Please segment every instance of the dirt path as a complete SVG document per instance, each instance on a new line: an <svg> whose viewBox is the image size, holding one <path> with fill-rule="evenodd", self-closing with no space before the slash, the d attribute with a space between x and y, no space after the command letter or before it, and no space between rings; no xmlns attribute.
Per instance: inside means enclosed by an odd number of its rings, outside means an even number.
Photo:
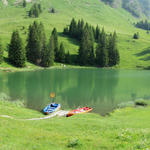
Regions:
<svg viewBox="0 0 150 150"><path fill-rule="evenodd" d="M50 115L49 115L45 117L37 118L23 119L17 119L11 116L5 115L0 115L0 117L4 118L8 118L16 120L39 120L48 119L52 118L56 116L61 117L65 116L68 112L69 111L61 110L56 112L55 112Z"/></svg>

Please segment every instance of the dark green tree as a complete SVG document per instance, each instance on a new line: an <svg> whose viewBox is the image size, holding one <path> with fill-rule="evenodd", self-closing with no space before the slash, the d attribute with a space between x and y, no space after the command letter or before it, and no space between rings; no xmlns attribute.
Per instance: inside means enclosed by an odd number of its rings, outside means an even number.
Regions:
<svg viewBox="0 0 150 150"><path fill-rule="evenodd" d="M139 33L137 32L138 33L134 33L133 38L134 39L139 39Z"/></svg>
<svg viewBox="0 0 150 150"><path fill-rule="evenodd" d="M59 62L64 63L65 63L65 49L63 43L60 44L59 55Z"/></svg>
<svg viewBox="0 0 150 150"><path fill-rule="evenodd" d="M22 4L25 9L26 6L27 5L26 0L23 0L23 4Z"/></svg>
<svg viewBox="0 0 150 150"><path fill-rule="evenodd" d="M55 9L53 7L51 10L51 13L56 13Z"/></svg>
<svg viewBox="0 0 150 150"><path fill-rule="evenodd" d="M37 4L39 12L42 13L42 9L41 4Z"/></svg>
<svg viewBox="0 0 150 150"><path fill-rule="evenodd" d="M41 5L36 3L34 4L33 5L29 11L29 15L28 13L29 17L33 17L38 18L40 13L42 12Z"/></svg>
<svg viewBox="0 0 150 150"><path fill-rule="evenodd" d="M26 56L25 55L25 49L24 49L22 41L19 35L19 32L18 31L14 31L12 34L11 40L9 45L9 49L8 56L10 63L16 66L17 67L24 67L25 65Z"/></svg>
<svg viewBox="0 0 150 150"><path fill-rule="evenodd" d="M96 31L95 35L95 39L97 42L100 35L100 30L98 25L97 25L96 29L95 33Z"/></svg>
<svg viewBox="0 0 150 150"><path fill-rule="evenodd" d="M77 36L77 24L74 18L73 18L70 25L69 29L69 33L71 37L76 38Z"/></svg>
<svg viewBox="0 0 150 150"><path fill-rule="evenodd" d="M92 48L89 55L89 63L90 65L94 65L95 64L95 60L94 47L92 47Z"/></svg>
<svg viewBox="0 0 150 150"><path fill-rule="evenodd" d="M69 51L68 52L65 56L65 62L68 64L72 63L71 62L70 54Z"/></svg>
<svg viewBox="0 0 150 150"><path fill-rule="evenodd" d="M52 35L54 39L54 49L55 57L55 61L58 61L59 59L59 54L58 41L58 37L56 28L54 28L52 32Z"/></svg>
<svg viewBox="0 0 150 150"><path fill-rule="evenodd" d="M55 46L54 45L54 37L55 36L51 35L48 45L44 48L44 50L42 54L42 62L41 63L43 67L49 67L53 65L54 64L54 60L55 56L54 51Z"/></svg>
<svg viewBox="0 0 150 150"><path fill-rule="evenodd" d="M96 50L96 62L98 66L103 67L107 67L108 63L109 59L108 61L108 56L107 45L106 34L104 30L104 28L103 28L99 39L98 42L98 44Z"/></svg>
<svg viewBox="0 0 150 150"><path fill-rule="evenodd" d="M39 65L41 62L42 52L45 47L46 42L46 38L43 24L41 22L40 24L37 22L35 20L33 24L29 26L29 31L27 40L27 44L26 48L27 52L27 57L28 61L29 61L35 64Z"/></svg>
<svg viewBox="0 0 150 150"><path fill-rule="evenodd" d="M117 46L117 36L115 31L113 35L111 34L110 33L109 41L108 50L109 62L109 66L113 66L119 64L120 60L119 52Z"/></svg>
<svg viewBox="0 0 150 150"><path fill-rule="evenodd" d="M93 48L93 38L91 33L91 29L89 28L88 24L86 24L82 34L82 38L81 40L79 49L78 54L78 60L80 65L85 65L90 64L91 59L90 57L92 52L91 52Z"/></svg>
<svg viewBox="0 0 150 150"><path fill-rule="evenodd" d="M65 27L63 33L63 34L68 35L69 34L69 30L68 27Z"/></svg>
<svg viewBox="0 0 150 150"><path fill-rule="evenodd" d="M0 45L0 65L3 61L3 50L1 42Z"/></svg>

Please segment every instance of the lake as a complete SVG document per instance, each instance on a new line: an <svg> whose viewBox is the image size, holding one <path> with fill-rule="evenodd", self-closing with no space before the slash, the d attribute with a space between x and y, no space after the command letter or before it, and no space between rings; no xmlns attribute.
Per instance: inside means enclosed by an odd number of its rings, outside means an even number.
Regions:
<svg viewBox="0 0 150 150"><path fill-rule="evenodd" d="M15 73L0 72L0 95L7 94L5 95L9 96L11 101L15 101L17 100L24 101L27 108L35 109L40 110L53 100L49 98L50 92L55 92L56 96L54 101L62 104L62 109L69 109L69 110L80 107L85 106L93 107L93 112L100 113L98 114L104 115L110 112L114 109L118 107L118 104L126 103L135 101L137 99L150 99L150 71L132 70L119 70L111 69L87 68L83 69L83 68L78 69L48 69L36 71L26 72L13 72Z"/></svg>

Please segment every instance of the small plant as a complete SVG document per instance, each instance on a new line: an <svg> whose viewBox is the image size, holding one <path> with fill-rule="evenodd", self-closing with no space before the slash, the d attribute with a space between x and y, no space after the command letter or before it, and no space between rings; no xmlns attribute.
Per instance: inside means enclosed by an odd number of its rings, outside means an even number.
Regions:
<svg viewBox="0 0 150 150"><path fill-rule="evenodd" d="M134 39L139 39L139 33L137 32L138 33L134 33L133 38Z"/></svg>
<svg viewBox="0 0 150 150"><path fill-rule="evenodd" d="M141 99L135 101L135 105L140 106L147 106L149 104L148 101Z"/></svg>
<svg viewBox="0 0 150 150"><path fill-rule="evenodd" d="M78 146L79 144L79 140L78 139L74 139L70 141L69 140L67 147L73 147L71 148Z"/></svg>
<svg viewBox="0 0 150 150"><path fill-rule="evenodd" d="M56 12L55 8L51 8L50 10L49 8L49 13L56 13Z"/></svg>

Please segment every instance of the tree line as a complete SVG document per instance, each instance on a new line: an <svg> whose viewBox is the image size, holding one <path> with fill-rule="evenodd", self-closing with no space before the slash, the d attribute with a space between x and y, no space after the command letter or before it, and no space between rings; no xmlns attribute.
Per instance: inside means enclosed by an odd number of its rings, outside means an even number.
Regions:
<svg viewBox="0 0 150 150"><path fill-rule="evenodd" d="M80 43L80 44L78 52L78 57L77 62L81 65L91 65L103 67L108 67L113 66L119 64L120 60L119 52L117 46L117 36L115 31L113 34L106 35L105 31L103 27L101 31L98 25L96 28L95 28L87 23L84 23L84 20L78 20L78 22L73 18L70 23L69 27L65 27L63 33L73 38L77 39ZM96 41L97 45L95 49L95 46L94 47Z"/></svg>
<svg viewBox="0 0 150 150"><path fill-rule="evenodd" d="M75 63L81 65L89 65L102 67L106 67L113 66L119 64L120 58L117 46L117 38L116 31L112 34L107 35L104 30L104 27L101 31L98 25L96 28L95 28L82 20L79 20L77 24L74 18L72 20L69 27L65 28L63 33L69 36L78 40L80 44L79 45L78 54L74 63L71 57L69 51L65 53L65 48L63 44L58 42L58 36L56 28L54 28L50 36L48 41L47 41L45 32L43 24L35 21L29 26L28 31L27 41L25 47L24 45L18 31L17 30L13 32L11 38L10 42L8 46L8 58L10 63L17 67L24 67L26 60L34 64L39 65L43 67L47 67L51 66L55 63L53 62L68 63L68 64ZM2 58L3 53L0 45L0 62L2 62L3 56Z"/></svg>
<svg viewBox="0 0 150 150"><path fill-rule="evenodd" d="M142 21L144 20L138 22L134 25L137 27L145 30L150 30L150 22L147 21L149 20Z"/></svg>
<svg viewBox="0 0 150 150"><path fill-rule="evenodd" d="M33 4L29 11L28 15L29 17L38 18L40 14L41 12L42 14L42 11L41 4L40 4L34 3L36 4Z"/></svg>
<svg viewBox="0 0 150 150"><path fill-rule="evenodd" d="M8 46L8 59L11 64L17 67L25 67L25 64L26 60L34 64L39 65L43 67L48 67L53 65L55 61L63 63L69 63L70 56L69 51L66 55L65 53L65 49L63 43L59 44L61 45L59 47L57 32L56 28L54 28L51 34L48 42L47 42L43 24L36 21L34 21L34 23L29 26L28 31L27 43L26 46L24 46L18 30L17 30L12 33L10 42ZM3 60L3 52L0 43L0 64Z"/></svg>

